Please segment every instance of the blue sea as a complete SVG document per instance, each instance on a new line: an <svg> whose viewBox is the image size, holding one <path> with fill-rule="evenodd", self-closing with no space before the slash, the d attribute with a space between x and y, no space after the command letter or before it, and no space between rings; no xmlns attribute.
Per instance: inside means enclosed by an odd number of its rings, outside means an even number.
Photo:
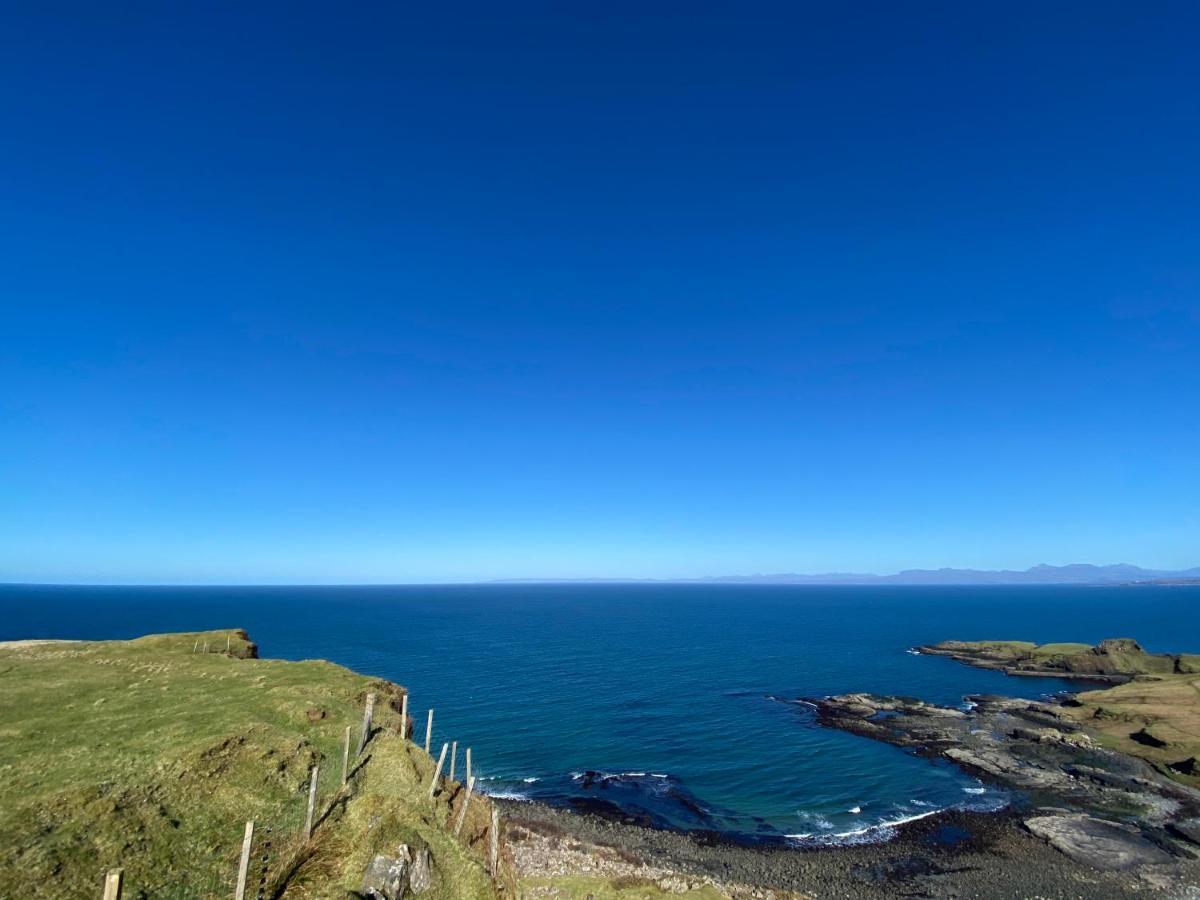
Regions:
<svg viewBox="0 0 1200 900"><path fill-rule="evenodd" d="M0 586L0 638L123 638L165 631L244 627L268 657L325 659L408 686L420 739L427 707L435 708L435 740L470 745L483 789L498 795L620 810L639 821L678 828L715 830L754 839L820 843L886 839L896 823L946 808L997 809L1012 799L955 769L867 739L821 728L799 698L852 691L887 692L957 705L965 694L984 692L1036 697L1075 687L1054 679L1014 678L908 652L915 645L949 638L1095 642L1113 636L1132 636L1154 651L1200 651L1200 587L839 587L731 585L552 585L365 587L94 587Z"/></svg>

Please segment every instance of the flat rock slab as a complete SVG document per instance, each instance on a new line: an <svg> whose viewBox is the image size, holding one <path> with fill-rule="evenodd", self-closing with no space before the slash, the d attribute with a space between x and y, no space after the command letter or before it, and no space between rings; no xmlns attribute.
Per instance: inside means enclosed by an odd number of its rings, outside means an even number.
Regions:
<svg viewBox="0 0 1200 900"><path fill-rule="evenodd" d="M1105 870L1126 870L1149 864L1173 863L1173 857L1145 838L1134 828L1106 821L1082 814L1072 815L1034 817L1023 822L1029 831L1042 838L1067 856L1081 863Z"/></svg>
<svg viewBox="0 0 1200 900"><path fill-rule="evenodd" d="M1200 845L1200 818L1195 818L1177 822L1171 824L1171 829L1183 837L1195 844Z"/></svg>

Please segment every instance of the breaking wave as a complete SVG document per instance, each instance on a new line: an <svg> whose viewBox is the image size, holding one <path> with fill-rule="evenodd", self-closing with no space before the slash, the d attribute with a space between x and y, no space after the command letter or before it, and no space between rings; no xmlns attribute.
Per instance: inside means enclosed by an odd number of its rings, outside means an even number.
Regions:
<svg viewBox="0 0 1200 900"><path fill-rule="evenodd" d="M943 810L935 809L883 821L857 829L823 834L810 833L788 834L787 839L800 846L818 846L849 845L884 842L896 836L899 826L935 815Z"/></svg>
<svg viewBox="0 0 1200 900"><path fill-rule="evenodd" d="M481 788L481 792L492 798L520 801L528 801L532 798L527 794L519 791L504 789L495 789Z"/></svg>

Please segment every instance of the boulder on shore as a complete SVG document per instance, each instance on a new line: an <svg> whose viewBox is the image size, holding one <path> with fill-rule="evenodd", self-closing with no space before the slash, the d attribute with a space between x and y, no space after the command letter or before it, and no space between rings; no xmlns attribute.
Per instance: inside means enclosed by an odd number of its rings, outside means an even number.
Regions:
<svg viewBox="0 0 1200 900"><path fill-rule="evenodd" d="M1171 863L1173 857L1142 836L1136 828L1095 818L1084 814L1034 817L1024 822L1026 828L1072 859L1097 868L1109 870L1124 870L1150 864Z"/></svg>

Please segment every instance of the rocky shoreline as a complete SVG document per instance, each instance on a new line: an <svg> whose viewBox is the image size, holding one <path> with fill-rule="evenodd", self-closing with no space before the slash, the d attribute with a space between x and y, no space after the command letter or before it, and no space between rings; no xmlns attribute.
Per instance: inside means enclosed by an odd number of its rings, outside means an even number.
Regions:
<svg viewBox="0 0 1200 900"><path fill-rule="evenodd" d="M1024 825L1031 811L1023 806L994 813L947 811L899 827L897 837L882 843L824 847L748 846L710 834L693 834L647 828L526 801L498 801L508 823L507 838L520 877L585 870L618 875L627 886L642 883L684 896L705 886L730 900L813 898L845 898L865 900L902 897L1023 899L1032 898L1113 898L1149 896L1195 900L1200 879L1200 862L1152 863L1129 869L1097 869L1062 853Z"/></svg>
<svg viewBox="0 0 1200 900"><path fill-rule="evenodd" d="M819 724L891 744L921 756L946 759L983 780L1013 791L1013 803L997 813L948 810L895 827L895 838L877 843L823 846L747 842L710 832L685 833L653 828L601 811L566 810L524 801L504 801L518 871L526 875L584 870L604 872L630 885L647 884L671 894L707 890L729 898L841 897L868 900L887 897L984 898L1114 898L1146 895L1200 900L1200 791L1169 777L1147 761L1108 748L1072 715L1082 705L1068 694L1056 702L1040 702L990 695L969 695L961 707L940 706L912 698L856 693L801 700L814 706ZM977 648L960 661L1002 670L1016 659L1028 659L1019 673L1064 677L1064 664L1076 678L1122 685L1154 676L1120 668L1169 666L1175 676L1187 657L1152 657L1131 641L1117 640L1097 645L1056 645L1033 661L1029 645L1007 642L971 646L952 641L919 650L960 659L966 646Z"/></svg>
<svg viewBox="0 0 1200 900"><path fill-rule="evenodd" d="M820 723L902 747L927 757L943 756L983 779L1020 791L1041 814L1029 817L1024 826L1076 860L1097 869L1121 869L1193 861L1200 857L1200 844L1195 837L1200 821L1200 792L1171 780L1143 761L1098 746L1084 729L1063 715L1057 705L985 695L967 697L967 710L938 706L909 698L853 694L814 700Z"/></svg>

